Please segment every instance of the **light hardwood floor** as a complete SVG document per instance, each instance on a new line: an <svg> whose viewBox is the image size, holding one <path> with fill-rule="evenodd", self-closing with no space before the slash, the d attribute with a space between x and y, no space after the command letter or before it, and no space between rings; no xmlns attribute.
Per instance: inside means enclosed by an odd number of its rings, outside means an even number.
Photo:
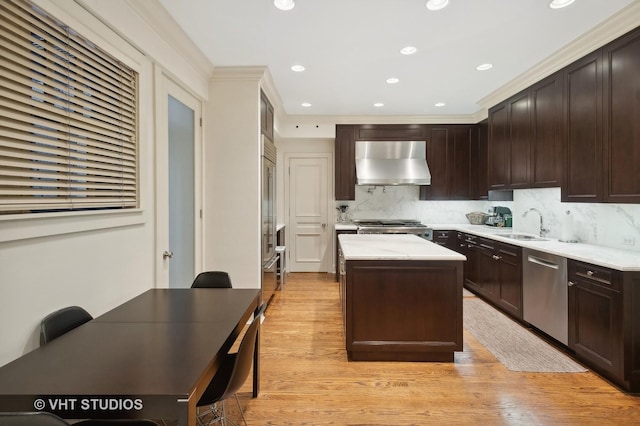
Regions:
<svg viewBox="0 0 640 426"><path fill-rule="evenodd" d="M640 424L640 397L624 393L594 373L551 374L510 372L465 330L464 335L464 351L456 354L454 363L428 363L348 362L344 344L337 283L331 274L295 273L288 275L286 288L276 296L266 314L261 337L261 392L257 399L250 399L250 379L239 394L248 425L423 425L466 424L529 425Z"/></svg>

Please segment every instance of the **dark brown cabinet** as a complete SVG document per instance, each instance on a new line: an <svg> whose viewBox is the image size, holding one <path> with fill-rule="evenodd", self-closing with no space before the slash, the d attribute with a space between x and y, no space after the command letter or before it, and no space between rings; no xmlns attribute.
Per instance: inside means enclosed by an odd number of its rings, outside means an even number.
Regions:
<svg viewBox="0 0 640 426"><path fill-rule="evenodd" d="M563 162L562 113L562 73L558 72L533 85L530 90L531 126L530 180L531 187L560 187L562 178Z"/></svg>
<svg viewBox="0 0 640 426"><path fill-rule="evenodd" d="M568 260L569 296L569 347L575 351L577 357L595 367L601 372L613 377L622 378L622 364L623 342L621 331L622 323L622 311L620 285L621 281L616 271L576 261Z"/></svg>
<svg viewBox="0 0 640 426"><path fill-rule="evenodd" d="M420 200L435 199L442 200L461 199L470 199L486 197L486 185L473 186L478 173L486 173L486 149L478 146L480 135L477 125L336 125L335 154L335 200L355 200L356 175L355 170L355 141L360 140L426 140L428 162L432 176L432 185L420 187Z"/></svg>
<svg viewBox="0 0 640 426"><path fill-rule="evenodd" d="M504 102L493 107L489 111L489 121L488 125L489 129L488 156L488 185L490 190L508 189L510 184L510 158L509 123L508 103Z"/></svg>
<svg viewBox="0 0 640 426"><path fill-rule="evenodd" d="M473 199L488 199L488 181L488 120L486 119L477 124L475 131L477 142L471 144L471 194Z"/></svg>
<svg viewBox="0 0 640 426"><path fill-rule="evenodd" d="M603 168L604 179L603 190L604 201L616 203L640 203L640 77L640 28L617 40L603 48L603 99L604 103L603 136L604 161Z"/></svg>
<svg viewBox="0 0 640 426"><path fill-rule="evenodd" d="M565 174L562 189L562 201L569 202L597 202L602 200L602 86L601 82L602 74L601 51L597 51L572 64L564 70L564 132L566 153L565 164Z"/></svg>
<svg viewBox="0 0 640 426"><path fill-rule="evenodd" d="M470 257L472 269L465 274L465 285L470 289L515 318L522 319L522 251L520 247L495 241L490 239L465 234L462 250L466 250L468 261Z"/></svg>
<svg viewBox="0 0 640 426"><path fill-rule="evenodd" d="M521 247L509 244L499 243L497 249L499 277L499 290L497 304L506 312L519 319L522 319L522 251Z"/></svg>
<svg viewBox="0 0 640 426"><path fill-rule="evenodd" d="M335 200L355 200L356 173L355 168L355 143L357 126L351 125L336 125L335 153Z"/></svg>
<svg viewBox="0 0 640 426"><path fill-rule="evenodd" d="M640 304L640 272L624 272L569 259L567 263L569 294L569 346L575 353L576 358L627 390L633 392L640 392L640 312L637 308Z"/></svg>
<svg viewBox="0 0 640 426"><path fill-rule="evenodd" d="M530 186L530 177L529 173L531 142L531 120L529 104L529 89L507 100L508 116L508 134L509 146L507 150L508 159L509 187L513 189L526 188Z"/></svg>
<svg viewBox="0 0 640 426"><path fill-rule="evenodd" d="M273 107L266 96L263 92L261 92L260 101L260 113L261 133L267 136L270 140L274 141L274 111Z"/></svg>
<svg viewBox="0 0 640 426"><path fill-rule="evenodd" d="M451 125L443 126L429 125L427 129L427 162L430 168L432 178L431 185L421 187L420 194L420 199L427 200L461 200L472 199L472 168L471 154L472 146L478 142L477 126L473 125Z"/></svg>
<svg viewBox="0 0 640 426"><path fill-rule="evenodd" d="M562 73L552 75L490 109L489 114L489 183L490 189L518 189L534 187L557 187L561 186L562 162Z"/></svg>
<svg viewBox="0 0 640 426"><path fill-rule="evenodd" d="M565 157L566 170L562 190L562 202L595 202L640 203L640 123L638 112L640 105L640 29L637 29L568 66L564 71L564 103L566 152Z"/></svg>
<svg viewBox="0 0 640 426"><path fill-rule="evenodd" d="M457 250L457 232L448 230L433 230L433 242L439 245L444 246L452 250Z"/></svg>

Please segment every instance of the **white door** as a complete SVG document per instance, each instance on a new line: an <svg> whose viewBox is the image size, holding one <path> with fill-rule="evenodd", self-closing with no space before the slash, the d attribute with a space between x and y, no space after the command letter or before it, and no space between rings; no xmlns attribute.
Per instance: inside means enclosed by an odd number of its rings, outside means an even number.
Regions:
<svg viewBox="0 0 640 426"><path fill-rule="evenodd" d="M329 189L331 181L329 175L329 165L331 161L331 154L303 155L287 154L289 177L288 182L289 228L288 233L289 237L288 246L289 257L288 269L292 272L327 272L330 264L331 256L329 248L330 237L329 212Z"/></svg>
<svg viewBox="0 0 640 426"><path fill-rule="evenodd" d="M200 208L202 204L201 187L201 168L200 163L202 146L200 121L201 113L201 102L161 73L157 72L158 79L156 105L157 109L156 172L156 257L156 282L158 287L184 288L190 286L196 272L200 270L202 253L202 228Z"/></svg>

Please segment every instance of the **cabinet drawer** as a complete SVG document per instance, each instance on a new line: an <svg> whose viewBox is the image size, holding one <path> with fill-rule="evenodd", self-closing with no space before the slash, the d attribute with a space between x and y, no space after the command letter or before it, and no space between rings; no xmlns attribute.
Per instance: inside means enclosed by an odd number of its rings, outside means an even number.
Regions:
<svg viewBox="0 0 640 426"><path fill-rule="evenodd" d="M449 238L449 232L451 231L445 230L446 231L437 230L435 231L434 232L434 240L436 239L445 240Z"/></svg>
<svg viewBox="0 0 640 426"><path fill-rule="evenodd" d="M480 237L478 240L480 246L483 248L490 250L495 250L497 242L494 240Z"/></svg>
<svg viewBox="0 0 640 426"><path fill-rule="evenodd" d="M569 280L573 277L588 282L613 289L619 291L621 281L614 270L590 264L574 261L568 263L569 269Z"/></svg>

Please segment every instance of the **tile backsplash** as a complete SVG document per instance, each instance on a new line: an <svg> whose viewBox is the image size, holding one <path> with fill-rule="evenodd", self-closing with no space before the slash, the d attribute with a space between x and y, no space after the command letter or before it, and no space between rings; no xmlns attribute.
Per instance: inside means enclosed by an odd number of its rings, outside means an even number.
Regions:
<svg viewBox="0 0 640 426"><path fill-rule="evenodd" d="M532 207L542 212L544 227L551 231L546 235L552 238L563 238L563 227L568 223L565 219L566 211L570 211L573 233L580 242L627 250L640 251L640 204L576 203L561 203L560 188L528 189L514 190L514 200L509 202L469 201L422 201L418 199L420 188L412 186L398 186L378 187L356 186L356 201L336 201L336 206L349 205L346 215L347 220L366 218L417 219L426 224L467 224L466 213L474 211L486 211L492 206L499 205L509 207L513 213L513 231L539 234L539 216L533 211L523 218L523 213ZM339 217L339 212L336 208L336 222Z"/></svg>

